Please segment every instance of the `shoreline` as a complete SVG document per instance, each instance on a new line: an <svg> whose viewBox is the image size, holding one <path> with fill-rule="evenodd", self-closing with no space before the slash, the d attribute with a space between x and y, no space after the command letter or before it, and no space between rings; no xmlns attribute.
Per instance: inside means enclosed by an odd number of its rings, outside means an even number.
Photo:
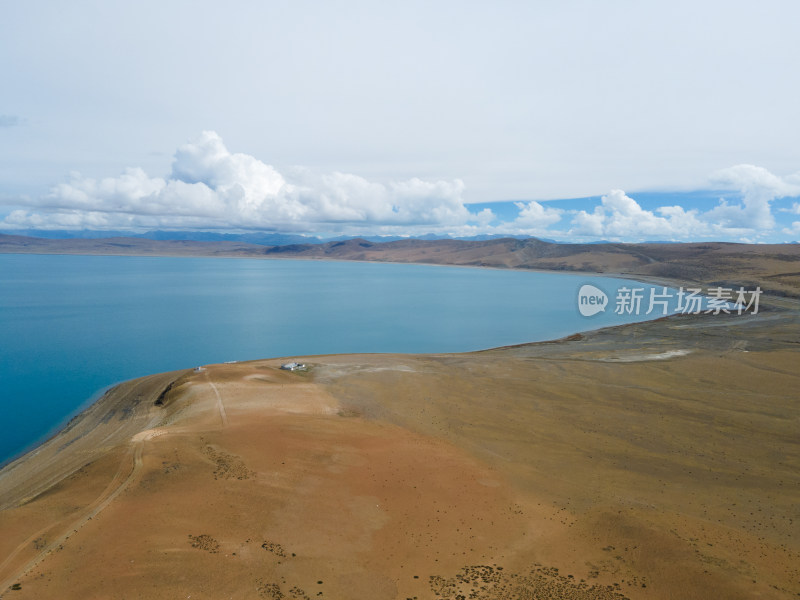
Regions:
<svg viewBox="0 0 800 600"><path fill-rule="evenodd" d="M91 411L104 409L103 402L111 391L138 381L171 373L187 373L195 367L188 367L177 371L152 373L110 384L96 391L71 414L44 436L16 455L0 463L0 483L2 483L3 472L8 468L18 468L16 464L30 455L35 455L42 447L55 442L57 438L68 432L81 423ZM556 339L507 345L462 352L428 353L417 353L409 354L390 352L317 354L302 355L302 360L341 357L368 356L411 356L415 357L434 356L468 355L505 349L542 344L556 344L591 332L628 326L632 323L602 327L597 329L585 330ZM281 356L279 357L264 357L235 361L227 364L243 364L264 361L288 361L301 358L300 356ZM664 318L670 318L680 315L672 315ZM204 368L211 365L199 365Z"/></svg>
<svg viewBox="0 0 800 600"><path fill-rule="evenodd" d="M707 321L713 317L722 316L701 314L674 314L632 323L624 323L583 330L554 339L505 345L462 352L424 353L403 354L397 352L313 354L298 356L264 357L231 362L226 364L244 364L268 361L278 361L283 362L294 359L311 360L362 357L389 357L393 356L418 358L435 357L462 357L522 349L540 348L549 352L570 343L596 337L613 337L640 326L659 323L675 323L680 320L701 321L701 327L716 326ZM119 401L114 392L121 391L130 386L154 378L170 377L176 374L189 374L193 367L174 371L153 373L111 384L102 388L96 392L50 433L39 442L35 442L28 449L0 464L0 484L2 484L4 473L24 466L26 460L37 455L44 447L56 444L58 440L80 426L92 428L97 423L87 424L91 418L98 418L90 413L104 412L113 408ZM732 319L752 318L747 315L728 315L723 318ZM784 308L777 308L779 313L791 310ZM169 381L173 383L179 379L180 375ZM159 393L168 392L168 387ZM204 368L213 365L200 365ZM614 273L608 277L617 277Z"/></svg>
<svg viewBox="0 0 800 600"><path fill-rule="evenodd" d="M695 287L708 288L723 285L710 281L701 281L683 278L652 275L625 270L606 270L600 271L538 267L473 264L462 264L443 262L339 258L335 257L277 256L247 256L207 255L126 253L60 252L15 252L0 250L0 254L15 255L110 257L195 259L293 261L408 265L432 267L540 273L545 274L558 274L589 277L614 278L677 289ZM763 290L762 301L765 306L776 303L780 305L797 299L800 308L800 288L793 295L787 295L776 290ZM750 245L742 244L745 248Z"/></svg>
<svg viewBox="0 0 800 600"><path fill-rule="evenodd" d="M29 454L35 453L38 449L68 430L96 405L102 401L107 394L119 386L150 377L163 375L168 372L158 372L139 376L109 384L97 390L77 408L38 440L33 442L29 446L13 456L0 462L0 478L5 469ZM386 356L391 355L426 356L465 355L488 352L510 348L540 345L538 344L551 345L583 337L590 333L615 329L648 322L684 317L688 315L673 314L631 323L623 323L615 325L608 325L567 334L558 338L482 348L460 352L422 353L414 353L408 354L392 352L314 354L302 355L304 359L351 356ZM297 356L282 356L278 357L260 357L233 362L243 363L267 360L287 360L299 358ZM595 274L593 275L636 281L620 277L616 274ZM468 267L461 268L481 268L494 269L494 267ZM429 265L439 267L450 267L453 265ZM187 367L179 371L187 371L194 367ZM287 259L291 260L315 260L313 259ZM534 272L551 273L548 271L536 271ZM407 263L392 263L396 264L409 264Z"/></svg>
<svg viewBox="0 0 800 600"><path fill-rule="evenodd" d="M181 370L148 375L121 382L111 386L95 401L88 404L46 439L10 461L0 469L0 488L13 488L24 490L13 495L8 489L0 490L0 511L15 502L19 502L42 493L81 467L87 459L100 453L93 445L95 440L121 442L131 431L136 430L140 421L150 413L147 400L154 400L156 392L160 393L162 389L152 389L152 382L173 381L188 370ZM131 390L142 390L138 396L131 397ZM63 461L63 465L52 465L53 460ZM76 458L74 448L84 454ZM70 452L64 453L69 448Z"/></svg>
<svg viewBox="0 0 800 600"><path fill-rule="evenodd" d="M749 288L759 285L774 296L800 298L800 275L791 269L791 263L800 261L800 245L790 244L759 245L727 242L707 242L664 244L648 243L556 244L535 239L500 238L484 241L447 240L410 240L386 242L368 242L351 239L346 241L282 246L266 246L234 242L155 241L136 238L112 238L52 240L44 238L6 236L5 245L0 234L0 253L19 254L193 258L246 258L262 260L328 260L350 262L374 262L570 273L589 276L604 275L663 285L697 284L730 286L731 281Z"/></svg>
<svg viewBox="0 0 800 600"><path fill-rule="evenodd" d="M106 385L95 392L77 408L38 440L31 443L31 445L5 460L0 462L0 473L7 466L50 441L50 440L69 428L72 423L97 403L101 401L106 394L119 385L130 380L123 380Z"/></svg>
<svg viewBox="0 0 800 600"><path fill-rule="evenodd" d="M292 257L204 256L121 254L41 253L7 253L5 254L36 254L52 256L94 256L152 258L182 258L322 261L346 263L350 262L426 266L434 267L526 272L618 279L651 285L660 285L674 289L690 287L697 285L689 282L661 277L643 276L622 272L563 271L520 267L513 267L384 261L318 257ZM59 424L37 441L13 456L0 463L0 477L6 468L43 446L69 428L73 421L78 420L109 392L122 384L148 377L160 375L164 373L152 373L106 385L95 392ZM465 355L542 344L550 346L576 338L580 339L591 333L628 327L638 324L690 316L704 318L715 316L702 314L673 314L631 323L625 323L582 330L553 339L476 349L454 353ZM800 301L789 297L764 293L761 297L760 307L780 311L800 310ZM302 355L308 358L338 356L375 355L394 355L399 353L376 353ZM296 358L288 357L255 358L244 361L273 360ZM429 353L416 353L409 356L429 356ZM455 354L447 351L436 355ZM741 319L747 315L736 315Z"/></svg>
<svg viewBox="0 0 800 600"><path fill-rule="evenodd" d="M40 450L46 446L56 444L59 439L80 425L85 425L84 421L93 417L90 413L101 411L105 411L119 400L111 400L111 392L153 377L160 377L176 373L189 373L192 368L188 368L176 371L153 373L110 384L97 391L68 417L47 434L17 455L0 464L0 485L6 469L10 471L23 466L25 460L38 454ZM678 318L683 315L670 315L652 320L601 327L596 329L584 330L555 339L521 343L461 352L403 354L390 352L382 353L343 353L302 355L302 360L367 356L385 357L390 356L426 357L435 356L467 356L475 354L495 352L515 348L543 346L547 347L583 338L588 334L617 329L661 320ZM297 356L283 356L281 357L266 357L235 361L230 364L244 364L265 361L285 361L301 358ZM107 408L104 401L113 403ZM211 365L200 365L204 368Z"/></svg>
<svg viewBox="0 0 800 600"><path fill-rule="evenodd" d="M343 263L354 262L364 264L370 263L467 269L483 269L497 271L510 271L572 276L577 277L618 279L650 285L661 284L675 289L682 284L678 281L672 281L662 278L632 278L629 274L611 272L607 273L521 268L513 268L494 266L438 264L433 263L355 260L336 258L286 257L219 257L156 256L136 255L137 258L231 258L263 260L320 261ZM49 431L14 454L0 462L0 470L13 463L21 457L35 450L68 426L70 422L101 398L103 394L121 382L113 382L95 391L59 423L53 426ZM519 345L531 343L550 343L566 337L608 327L615 327L619 325L594 325L587 317L586 328L574 332L566 333L560 337L533 342L523 341L511 345ZM122 254L118 255L70 254L44 254L48 256L132 256ZM481 352L509 345L505 344L497 346L481 347L467 350L463 352ZM18 257L27 253L16 253ZM256 357L249 360L257 360L260 358Z"/></svg>

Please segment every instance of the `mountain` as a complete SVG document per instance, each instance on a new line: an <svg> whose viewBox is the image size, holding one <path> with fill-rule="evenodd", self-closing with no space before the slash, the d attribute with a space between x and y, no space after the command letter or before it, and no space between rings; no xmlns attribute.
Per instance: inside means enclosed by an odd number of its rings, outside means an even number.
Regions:
<svg viewBox="0 0 800 600"><path fill-rule="evenodd" d="M310 242L305 238L290 244L264 245L239 241L156 240L139 237L118 237L95 239L49 239L0 234L0 253L81 254L113 255L328 259L431 264L613 274L681 284L700 283L730 287L761 287L774 295L800 296L800 244L753 245L715 242L666 244L658 243L636 244L611 243L591 244L564 244L535 239L500 238L480 241L446 239L434 240L407 239L383 242L360 238L323 242Z"/></svg>
<svg viewBox="0 0 800 600"><path fill-rule="evenodd" d="M121 238L146 239L160 241L168 241L241 242L262 245L282 245L296 243L320 243L327 240L312 236L305 236L293 234L263 232L241 233L227 233L203 231L190 231L156 230L140 233L134 233L127 231L61 230L21 230L8 234L47 239L92 239Z"/></svg>

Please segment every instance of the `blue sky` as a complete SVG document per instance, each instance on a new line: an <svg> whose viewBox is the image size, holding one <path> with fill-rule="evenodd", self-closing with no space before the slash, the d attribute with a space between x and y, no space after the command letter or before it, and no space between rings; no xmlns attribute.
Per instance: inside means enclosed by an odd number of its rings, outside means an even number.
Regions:
<svg viewBox="0 0 800 600"><path fill-rule="evenodd" d="M315 2L168 0L62 2L33 0L6 6L0 28L4 94L0 95L0 230L55 229L170 229L259 230L317 234L516 234L577 241L706 240L780 242L800 240L800 80L794 75L800 50L800 5L793 1L557 2Z"/></svg>

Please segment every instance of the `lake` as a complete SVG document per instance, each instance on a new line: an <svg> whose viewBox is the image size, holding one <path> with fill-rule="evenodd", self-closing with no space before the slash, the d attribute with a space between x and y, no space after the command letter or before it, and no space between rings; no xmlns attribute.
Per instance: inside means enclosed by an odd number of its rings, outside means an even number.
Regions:
<svg viewBox="0 0 800 600"><path fill-rule="evenodd" d="M651 318L643 314L617 315L610 309L587 318L578 312L577 293L583 284L593 284L607 293L611 304L619 287L652 287L620 279L567 274L398 264L290 260L24 255L0 255L0 412L6 432L0 440L0 463L45 438L106 387L131 377L225 361L335 353L421 353L460 352L556 338L580 331Z"/></svg>

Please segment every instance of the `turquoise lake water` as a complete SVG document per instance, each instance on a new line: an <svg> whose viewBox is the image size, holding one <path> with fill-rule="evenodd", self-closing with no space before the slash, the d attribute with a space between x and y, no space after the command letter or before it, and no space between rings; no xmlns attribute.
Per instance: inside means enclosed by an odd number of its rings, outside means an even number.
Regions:
<svg viewBox="0 0 800 600"><path fill-rule="evenodd" d="M43 439L104 388L120 381L153 373L224 361L334 353L409 353L460 352L561 337L579 331L652 318L643 314L617 315L612 308L588 318L577 312L577 292L584 283L595 284L613 299L619 287L652 287L624 280L564 274L395 264L277 260L23 255L0 255L0 411L5 433L0 439L0 463Z"/></svg>

